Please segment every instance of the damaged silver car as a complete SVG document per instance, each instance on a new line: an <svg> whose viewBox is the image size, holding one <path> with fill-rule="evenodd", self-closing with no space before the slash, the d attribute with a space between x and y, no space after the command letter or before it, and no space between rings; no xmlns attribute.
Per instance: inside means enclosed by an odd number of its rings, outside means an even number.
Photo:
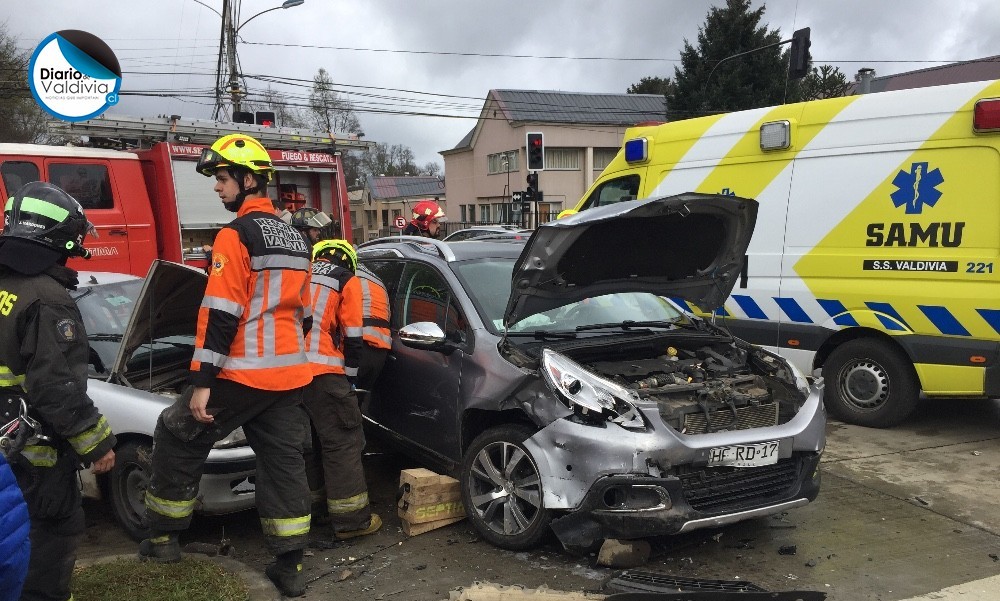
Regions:
<svg viewBox="0 0 1000 601"><path fill-rule="evenodd" d="M674 534L780 512L812 502L819 490L819 460L826 440L821 380L810 382L782 357L733 337L727 332L678 308L686 300L707 311L721 307L740 274L756 219L757 203L748 199L693 193L599 207L540 226L528 241L467 241L448 244L421 238L397 237L372 241L359 247L359 259L385 281L393 304L393 347L384 371L362 407L371 427L407 452L460 478L467 517L484 538L505 549L524 549L536 545L552 530L566 549L584 552L607 538L625 539Z"/></svg>

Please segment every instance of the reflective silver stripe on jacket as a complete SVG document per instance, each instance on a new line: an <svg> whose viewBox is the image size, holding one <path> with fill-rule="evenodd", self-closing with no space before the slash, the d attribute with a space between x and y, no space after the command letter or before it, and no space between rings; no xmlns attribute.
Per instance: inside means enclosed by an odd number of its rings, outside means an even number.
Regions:
<svg viewBox="0 0 1000 601"><path fill-rule="evenodd" d="M284 269L295 269L303 271L311 271L311 262L308 258L274 254L251 257L251 269L257 271L275 269L279 270Z"/></svg>
<svg viewBox="0 0 1000 601"><path fill-rule="evenodd" d="M348 327L343 329L345 337L352 338L361 338L363 333L363 327Z"/></svg>
<svg viewBox="0 0 1000 601"><path fill-rule="evenodd" d="M220 297L210 296L205 296L202 302L201 306L206 308L218 310L239 317L243 315L245 307L231 300Z"/></svg>
<svg viewBox="0 0 1000 601"><path fill-rule="evenodd" d="M338 292L340 291L340 280L329 275L317 274L312 274L312 283L317 284Z"/></svg>
<svg viewBox="0 0 1000 601"><path fill-rule="evenodd" d="M297 366L308 361L305 352L298 353L289 354L267 357L229 357L224 363L222 369L245 370L287 367Z"/></svg>
<svg viewBox="0 0 1000 601"><path fill-rule="evenodd" d="M45 445L26 445L21 452L21 455L29 461L33 466L40 467L51 467L55 466L58 457L57 450L53 447Z"/></svg>
<svg viewBox="0 0 1000 601"><path fill-rule="evenodd" d="M313 312L313 317L314 321L313 326L309 333L309 345L308 343L310 362L314 353L318 356L322 336L327 335L323 332L322 321L333 294L330 288L321 284L317 280L322 276L314 276L313 281L314 285L312 291L314 297ZM317 363L326 364L321 361L312 361Z"/></svg>
<svg viewBox="0 0 1000 601"><path fill-rule="evenodd" d="M345 363L344 359L340 357L323 355L315 351L311 351L307 353L308 360L312 363L322 365L344 367Z"/></svg>
<svg viewBox="0 0 1000 601"><path fill-rule="evenodd" d="M228 356L217 352L202 348L195 348L192 359L203 363L207 363L221 368L225 362Z"/></svg>
<svg viewBox="0 0 1000 601"><path fill-rule="evenodd" d="M375 327L367 326L363 328L365 336L370 336L384 342L386 345L391 347L392 341L391 336L384 334Z"/></svg>
<svg viewBox="0 0 1000 601"><path fill-rule="evenodd" d="M76 435L68 437L68 440L76 452L80 455L85 455L89 453L99 446L104 440L111 436L111 428L105 417L102 415L94 426Z"/></svg>

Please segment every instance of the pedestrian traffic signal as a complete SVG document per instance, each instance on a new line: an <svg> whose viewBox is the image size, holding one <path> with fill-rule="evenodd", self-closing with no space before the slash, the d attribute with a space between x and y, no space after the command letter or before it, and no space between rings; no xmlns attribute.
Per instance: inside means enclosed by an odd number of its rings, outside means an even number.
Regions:
<svg viewBox="0 0 1000 601"><path fill-rule="evenodd" d="M527 160L527 169L530 171L539 171L544 170L544 149L543 134L540 132L530 132L526 134Z"/></svg>
<svg viewBox="0 0 1000 601"><path fill-rule="evenodd" d="M255 116L255 124L267 127L276 127L276 113L273 111L256 111Z"/></svg>
<svg viewBox="0 0 1000 601"><path fill-rule="evenodd" d="M807 27L793 32L790 50L790 61L788 75L788 79L799 79L808 75L810 68L811 56L809 49L811 44L810 39L810 28Z"/></svg>
<svg viewBox="0 0 1000 601"><path fill-rule="evenodd" d="M524 194L524 199L527 201L533 201L536 197L538 189L538 173L528 173L526 180L527 182L527 187Z"/></svg>
<svg viewBox="0 0 1000 601"><path fill-rule="evenodd" d="M233 123L251 124L255 124L255 118L254 113L247 111L235 111L233 114Z"/></svg>

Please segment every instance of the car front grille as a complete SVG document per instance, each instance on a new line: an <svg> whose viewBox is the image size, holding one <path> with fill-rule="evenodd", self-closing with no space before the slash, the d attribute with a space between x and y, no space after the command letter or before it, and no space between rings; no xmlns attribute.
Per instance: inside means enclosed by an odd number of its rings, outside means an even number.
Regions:
<svg viewBox="0 0 1000 601"><path fill-rule="evenodd" d="M736 416L734 420L733 410L728 407L708 412L708 416L703 412L689 413L685 415L682 433L690 435L696 435L711 432L741 430L778 425L778 403L770 403L761 405L754 405L736 408Z"/></svg>
<svg viewBox="0 0 1000 601"><path fill-rule="evenodd" d="M703 469L679 474L685 499L693 509L708 513L716 513L749 509L785 499L798 482L801 462L799 457L781 459L775 465L749 468L720 467Z"/></svg>

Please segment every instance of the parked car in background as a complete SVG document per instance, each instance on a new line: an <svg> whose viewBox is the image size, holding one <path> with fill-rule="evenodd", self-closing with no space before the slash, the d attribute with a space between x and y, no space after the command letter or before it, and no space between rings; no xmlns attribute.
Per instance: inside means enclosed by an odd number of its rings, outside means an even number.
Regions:
<svg viewBox="0 0 1000 601"><path fill-rule="evenodd" d="M442 239L446 242L455 242L491 236L513 237L517 239L526 239L530 236L531 230L521 228L517 226L507 226L499 225L497 226L477 226L455 231Z"/></svg>
<svg viewBox="0 0 1000 601"><path fill-rule="evenodd" d="M115 467L108 475L96 477L87 470L80 471L85 497L108 498L118 521L133 538L140 539L148 535L142 524L145 491L149 480L153 433L160 412L181 396L187 386L198 312L208 276L200 269L158 260L152 265L146 278L102 272L80 272L80 286L72 293L82 316L92 351L88 393L109 422L117 438ZM198 492L198 511L207 514L229 513L252 508L255 502L255 456L240 428L215 445L208 458Z"/></svg>
<svg viewBox="0 0 1000 601"><path fill-rule="evenodd" d="M689 301L710 312L721 305L738 279L756 220L757 202L748 199L691 193L671 197L599 207L540 226L528 240L472 240L454 244L408 237L378 239L359 246L359 261L381 277L393 301L391 356L362 408L371 430L408 453L459 478L467 517L483 538L505 549L526 549L540 542L551 528L567 550L591 550L604 539L675 534L780 512L812 502L820 490L819 461L826 440L821 380L810 382L787 361L681 310L671 298Z"/></svg>

